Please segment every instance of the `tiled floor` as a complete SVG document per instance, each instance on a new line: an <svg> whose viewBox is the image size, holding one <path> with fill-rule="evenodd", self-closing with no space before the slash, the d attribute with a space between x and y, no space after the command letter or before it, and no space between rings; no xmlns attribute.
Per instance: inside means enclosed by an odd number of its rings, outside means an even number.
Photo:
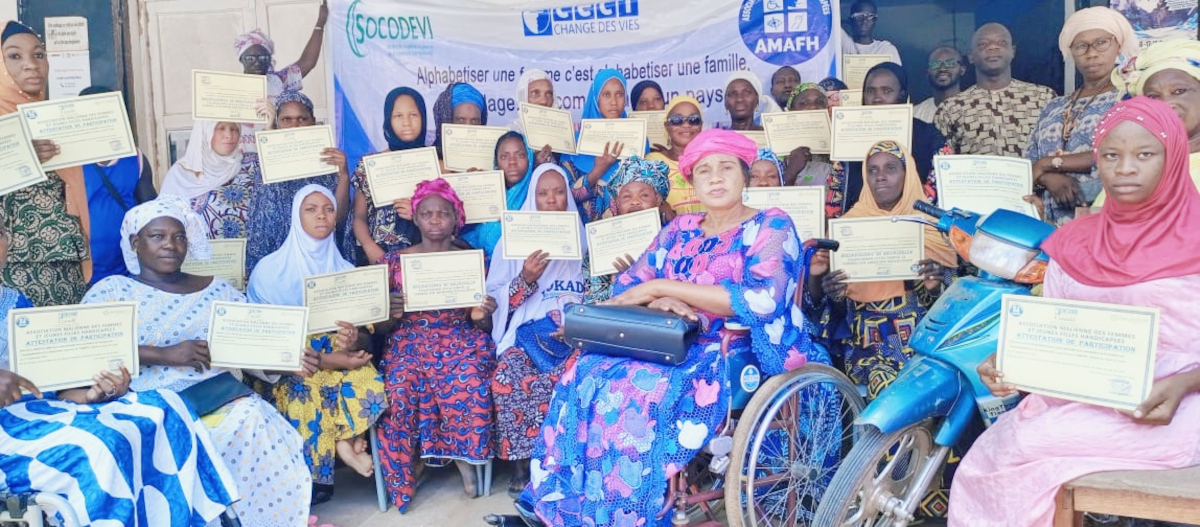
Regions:
<svg viewBox="0 0 1200 527"><path fill-rule="evenodd" d="M461 478L454 466L430 470L429 478L419 487L407 513L400 515L393 506L386 512L378 511L374 480L361 477L351 470L344 468L335 474L337 489L332 501L313 507L313 514L318 515L320 524L329 523L342 527L479 527L488 525L481 519L488 513L513 513L512 500L505 494L510 475L502 463L497 463L492 495L473 499L466 498L463 492Z"/></svg>

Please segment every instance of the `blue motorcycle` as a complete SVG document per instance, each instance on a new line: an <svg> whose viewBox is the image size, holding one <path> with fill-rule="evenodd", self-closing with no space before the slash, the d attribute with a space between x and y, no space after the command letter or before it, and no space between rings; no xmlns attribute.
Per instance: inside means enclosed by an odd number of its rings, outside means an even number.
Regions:
<svg viewBox="0 0 1200 527"><path fill-rule="evenodd" d="M952 447L974 439L965 433L981 420L988 426L1002 413L1016 406L1020 396L998 398L990 394L977 375L976 367L996 351L1001 311L1001 298L1005 295L1030 295L1030 286L1042 282L1049 257L1038 248L1055 228L1037 219L1010 210L998 210L985 217L957 209L945 211L923 202L917 202L916 209L939 220L907 219L934 225L948 236L957 253L979 269L976 276L959 278L947 289L920 322L909 342L915 353L896 378L855 420L857 441L835 475L817 510L814 526L904 526L914 520L914 513L932 484L938 479Z"/></svg>

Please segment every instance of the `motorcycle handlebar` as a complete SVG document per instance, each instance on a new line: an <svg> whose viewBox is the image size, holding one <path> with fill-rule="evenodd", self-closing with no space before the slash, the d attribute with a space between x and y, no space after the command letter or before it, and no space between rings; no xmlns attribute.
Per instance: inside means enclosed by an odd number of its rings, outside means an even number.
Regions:
<svg viewBox="0 0 1200 527"><path fill-rule="evenodd" d="M941 218L947 214L947 211L939 208L927 202L918 200L914 204L914 209L930 216L937 218Z"/></svg>

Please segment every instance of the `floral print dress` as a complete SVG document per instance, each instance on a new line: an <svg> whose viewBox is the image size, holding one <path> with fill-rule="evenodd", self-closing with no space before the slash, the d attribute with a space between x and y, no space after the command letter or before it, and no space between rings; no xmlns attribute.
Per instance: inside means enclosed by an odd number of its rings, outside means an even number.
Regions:
<svg viewBox="0 0 1200 527"><path fill-rule="evenodd" d="M549 525L669 525L670 517L655 519L664 504L668 478L682 469L715 434L728 413L726 364L718 359L726 317L701 311L702 329L683 365L667 366L623 358L584 353L560 379L531 462L531 484L525 491L539 517ZM751 348L768 376L799 368L809 360L828 364L828 356L810 341L801 310L793 303L800 267L800 246L792 222L783 211L774 208L759 212L735 228L709 237L700 229L704 214L682 214L670 223L632 268L617 277L615 295L654 278L723 286L730 294L734 320L751 328L751 335L733 338L731 352Z"/></svg>
<svg viewBox="0 0 1200 527"><path fill-rule="evenodd" d="M260 171L257 154L248 152L243 154L241 168L236 176L225 184L202 195L192 198L191 203L194 210L200 214L208 228L210 239L247 238L249 212L256 181L261 181Z"/></svg>

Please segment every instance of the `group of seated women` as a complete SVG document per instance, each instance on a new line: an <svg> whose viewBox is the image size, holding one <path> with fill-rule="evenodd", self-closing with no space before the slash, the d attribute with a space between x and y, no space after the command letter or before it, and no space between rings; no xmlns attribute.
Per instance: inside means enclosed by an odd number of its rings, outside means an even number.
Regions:
<svg viewBox="0 0 1200 527"><path fill-rule="evenodd" d="M646 210L660 211L664 226L645 251L617 259L615 276L592 276L587 260L554 260L541 250L517 259L503 257L499 223L466 224L463 202L441 178L420 182L411 198L375 203L362 161L352 172L339 149L323 152L330 175L265 185L254 153L242 151L238 123L197 121L186 152L166 176L158 198L127 210L118 241L128 274L104 277L88 288L71 169L51 172L47 182L3 196L0 260L17 255L0 291L0 318L32 304L18 289L28 284L40 305L126 301L137 303L140 374L99 372L90 387L49 394L7 370L7 337L0 342L0 483L13 491L64 495L86 525L204 525L231 508L245 525L307 525L310 504L330 499L337 460L366 477L375 471L369 450L374 438L389 499L402 512L409 509L425 470L454 462L468 497L480 494L473 467L497 458L515 463L509 492L547 525L661 525L668 481L714 437L730 408L720 342L753 353L768 376L812 362L837 365L872 398L887 386L913 354L906 341L919 320L959 272L959 262L942 235L929 228L919 280L863 283L829 269L828 253L814 258L808 283L802 283L801 242L790 218L780 208L754 209L741 202L746 186L829 185L829 216L876 217L914 214L914 204L937 193L928 162L946 143L934 132L876 142L860 163L827 164L803 148L780 156L734 130L705 129L699 101L684 95L665 100L658 85L641 84L632 97L635 109L664 109L668 145L609 145L604 155L559 155L513 131L497 140L493 168L503 173L508 210L572 212L585 223ZM1056 489L1070 477L1101 469L1182 467L1200 463L1200 356L1189 347L1200 328L1188 314L1196 302L1182 292L1200 276L1200 247L1191 234L1200 220L1200 195L1187 176L1188 131L1194 129L1194 110L1138 97L1113 107L1096 133L1096 164L1109 198L1100 212L1066 225L1049 240L1046 295L1160 307L1163 316L1155 391L1137 412L1126 414L1034 395L985 434L959 467L950 521L963 525L1047 523ZM388 265L392 300L389 321L308 336L300 372L240 371L212 367L206 338L213 301L302 305L304 278L370 264ZM699 322L700 332L683 363L673 366L575 351L561 339L564 309L576 302L650 306ZM482 249L487 257L486 295L477 307L407 312L400 255ZM27 77L44 73L44 48L34 34L5 29L0 102L8 113L21 101L45 97ZM397 87L381 103L389 152L426 146L426 106L417 90ZM249 238L245 295L223 279L184 273L183 259L209 257L213 238ZM436 124L485 124L488 116L483 96L468 84L448 85L433 107ZM726 87L733 129L753 130L757 113L776 103L750 74L738 73ZM587 97L584 118L620 118L627 114L626 81L617 70L600 70ZM312 102L298 92L286 92L259 108L268 121L282 127L314 124ZM553 86L547 75L528 69L517 84L519 100L552 106ZM1165 61L1144 80L1147 94L1162 72L1183 70L1181 98L1200 92L1197 67ZM827 105L823 87L801 83L787 101L792 110ZM907 83L903 70L884 63L870 72L898 85L901 98ZM1013 390L986 364L980 372L998 394ZM33 259L38 242L58 252ZM52 143L37 148L44 160L57 154ZM208 399L202 411L183 402Z"/></svg>

